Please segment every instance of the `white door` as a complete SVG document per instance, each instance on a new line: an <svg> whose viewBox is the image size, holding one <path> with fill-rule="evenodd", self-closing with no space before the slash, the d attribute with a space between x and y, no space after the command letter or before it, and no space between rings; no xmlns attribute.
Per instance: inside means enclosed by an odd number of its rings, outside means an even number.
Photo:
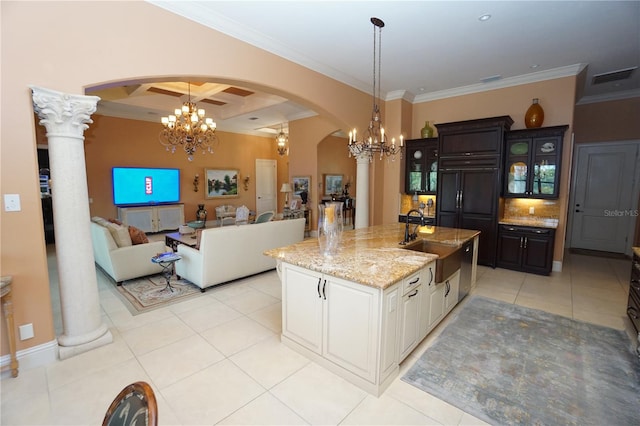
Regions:
<svg viewBox="0 0 640 426"><path fill-rule="evenodd" d="M266 211L272 211L277 212L277 165L276 160L256 159L256 215Z"/></svg>
<svg viewBox="0 0 640 426"><path fill-rule="evenodd" d="M631 243L629 237L632 233L638 213L636 204L638 197L637 188L634 188L634 181L638 166L638 143L625 144L607 143L576 145L575 182L573 201L570 212L572 216L571 239L571 247L618 253L624 253L629 251Z"/></svg>

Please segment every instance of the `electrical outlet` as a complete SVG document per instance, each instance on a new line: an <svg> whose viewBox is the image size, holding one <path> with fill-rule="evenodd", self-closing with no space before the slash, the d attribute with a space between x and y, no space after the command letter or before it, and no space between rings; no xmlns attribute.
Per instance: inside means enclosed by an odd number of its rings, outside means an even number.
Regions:
<svg viewBox="0 0 640 426"><path fill-rule="evenodd" d="M21 211L20 195L18 194L4 194L4 199L5 211L8 212L17 211Z"/></svg>
<svg viewBox="0 0 640 426"><path fill-rule="evenodd" d="M529 207L529 213L530 215L534 215L535 214L535 210L533 206Z"/></svg>
<svg viewBox="0 0 640 426"><path fill-rule="evenodd" d="M33 325L34 324L31 323L20 326L19 325L19 329L20 339L21 341L29 339L34 337L34 332Z"/></svg>

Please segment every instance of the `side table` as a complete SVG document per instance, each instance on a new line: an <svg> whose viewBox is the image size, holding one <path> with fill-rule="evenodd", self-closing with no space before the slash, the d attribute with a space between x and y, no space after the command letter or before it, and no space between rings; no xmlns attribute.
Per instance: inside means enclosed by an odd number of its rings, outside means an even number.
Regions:
<svg viewBox="0 0 640 426"><path fill-rule="evenodd" d="M16 351L15 329L13 315L13 308L11 290L12 276L2 276L1 279L0 296L7 326L10 354L10 366L13 378L18 377L19 368L19 364L17 360Z"/></svg>
<svg viewBox="0 0 640 426"><path fill-rule="evenodd" d="M174 263L181 259L181 256L171 252L166 252L166 254L162 254L151 258L151 262L158 264L162 267L162 273L167 282L167 284L164 290L170 290L171 292L175 291L171 285L170 281L173 274Z"/></svg>

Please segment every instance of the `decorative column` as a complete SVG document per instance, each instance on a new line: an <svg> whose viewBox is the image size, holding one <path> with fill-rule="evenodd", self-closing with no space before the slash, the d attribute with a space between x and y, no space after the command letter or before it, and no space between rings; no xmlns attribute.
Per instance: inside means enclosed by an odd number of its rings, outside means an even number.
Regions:
<svg viewBox="0 0 640 426"><path fill-rule="evenodd" d="M355 211L355 216L354 229L369 227L369 167L371 159L369 152L362 152L356 156L357 163L356 188L356 197L357 203Z"/></svg>
<svg viewBox="0 0 640 426"><path fill-rule="evenodd" d="M113 338L107 326L102 322L90 229L90 216L84 150L84 131L92 121L89 116L95 112L99 98L94 96L72 95L37 87L31 86L34 109L47 131L52 188L52 197L55 228L55 239L63 328L63 334L58 336L59 356L64 359L112 342Z"/></svg>

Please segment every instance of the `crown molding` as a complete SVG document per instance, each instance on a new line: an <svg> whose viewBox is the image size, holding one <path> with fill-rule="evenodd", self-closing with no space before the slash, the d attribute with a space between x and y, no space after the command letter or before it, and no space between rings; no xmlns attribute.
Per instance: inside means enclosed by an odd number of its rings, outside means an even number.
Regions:
<svg viewBox="0 0 640 426"><path fill-rule="evenodd" d="M575 105L581 105L595 103L627 99L638 97L640 97L640 89L632 89L634 90L629 90L603 94L599 95L586 96L581 98Z"/></svg>
<svg viewBox="0 0 640 426"><path fill-rule="evenodd" d="M450 89L417 95L415 98L415 103L419 103L448 98L493 90L554 79L578 75L586 66L586 64L576 64L518 76L506 78L486 83L481 83Z"/></svg>

